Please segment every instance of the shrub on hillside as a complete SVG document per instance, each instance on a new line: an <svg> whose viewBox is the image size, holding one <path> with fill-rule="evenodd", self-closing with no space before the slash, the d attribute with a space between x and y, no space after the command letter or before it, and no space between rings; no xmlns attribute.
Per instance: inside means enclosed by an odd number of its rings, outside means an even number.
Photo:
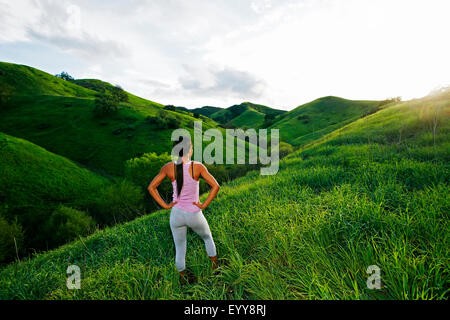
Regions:
<svg viewBox="0 0 450 320"><path fill-rule="evenodd" d="M307 115L299 115L297 118L297 120L301 120L304 124L306 124L310 123L310 119L311 120L309 116ZM328 120L330 119L325 119Z"/></svg>
<svg viewBox="0 0 450 320"><path fill-rule="evenodd" d="M164 108L165 110L176 111L176 107L173 105L166 105Z"/></svg>
<svg viewBox="0 0 450 320"><path fill-rule="evenodd" d="M111 95L114 101L115 100L117 103L122 102L128 102L129 100L127 93L118 85L117 85L111 89Z"/></svg>
<svg viewBox="0 0 450 320"><path fill-rule="evenodd" d="M274 114L265 114L264 118L264 122L262 126L264 128L266 128L273 124L275 121L276 115Z"/></svg>
<svg viewBox="0 0 450 320"><path fill-rule="evenodd" d="M161 119L165 119L164 120L170 117L170 116L169 112L168 112L164 110L160 110L158 113L158 117Z"/></svg>
<svg viewBox="0 0 450 320"><path fill-rule="evenodd" d="M16 252L19 252L21 247L23 243L24 236L21 225L15 221L10 223L2 216L0 216L0 263L8 262L14 260L14 257L16 257Z"/></svg>
<svg viewBox="0 0 450 320"><path fill-rule="evenodd" d="M155 154L157 153L151 152L153 153L146 153L139 157L133 158L125 162L125 175L127 179L131 181L138 186L144 187L146 188L155 175L158 173L163 165L171 161L171 157L168 153L164 153L160 155Z"/></svg>
<svg viewBox="0 0 450 320"><path fill-rule="evenodd" d="M391 98L383 100L379 102L378 106L382 106L393 102L399 102L401 101L401 97L393 97L395 98Z"/></svg>
<svg viewBox="0 0 450 320"><path fill-rule="evenodd" d="M180 127L182 123L180 119L178 118L168 117L167 113L161 112L163 113L159 113L159 116L148 116L147 118L147 122L152 125L158 129L175 129Z"/></svg>
<svg viewBox="0 0 450 320"><path fill-rule="evenodd" d="M155 127L159 129L161 129L165 128L165 121L157 117L151 116L147 116L146 121L147 119L147 123L148 123Z"/></svg>
<svg viewBox="0 0 450 320"><path fill-rule="evenodd" d="M114 99L111 95L105 94L103 94L96 97L95 101L94 114L97 116L103 116L112 114L118 111L118 101Z"/></svg>
<svg viewBox="0 0 450 320"><path fill-rule="evenodd" d="M169 118L166 120L167 126L170 129L176 129L180 127L181 125L181 121L177 118Z"/></svg>
<svg viewBox="0 0 450 320"><path fill-rule="evenodd" d="M166 153L159 155L155 153L147 153L139 157L128 160L125 164L125 177L144 190L144 193L147 193L147 188L153 178L160 170L163 165L171 161L171 156ZM167 201L171 200L172 187L170 182L166 179L158 188L160 195ZM145 197L145 204L147 208L152 209L159 208L149 195Z"/></svg>
<svg viewBox="0 0 450 320"><path fill-rule="evenodd" d="M205 164L208 170L215 178L219 184L222 184L233 180L239 177L246 175L250 171L254 170L258 170L261 166L261 164L236 164L232 165L216 164ZM200 192L206 192L211 188L205 183L200 185Z"/></svg>
<svg viewBox="0 0 450 320"><path fill-rule="evenodd" d="M280 142L279 145L279 157L280 159L286 156L294 151L294 150L293 146L288 143L284 142Z"/></svg>
<svg viewBox="0 0 450 320"><path fill-rule="evenodd" d="M79 236L84 236L89 234L95 229L95 222L87 213L61 205L54 210L46 224L46 231L50 238L51 244L53 247L70 241Z"/></svg>
<svg viewBox="0 0 450 320"><path fill-rule="evenodd" d="M103 225L111 225L116 223L128 221L140 215L143 208L143 203L144 199L142 190L128 180L122 179L113 184L103 188L96 194L89 205L89 212L95 219L99 223Z"/></svg>

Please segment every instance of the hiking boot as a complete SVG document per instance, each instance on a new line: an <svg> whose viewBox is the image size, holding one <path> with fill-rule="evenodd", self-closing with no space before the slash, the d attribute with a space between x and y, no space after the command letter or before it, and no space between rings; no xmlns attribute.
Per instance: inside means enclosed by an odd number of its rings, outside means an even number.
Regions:
<svg viewBox="0 0 450 320"><path fill-rule="evenodd" d="M180 276L180 282L182 286L189 284L195 283L197 280L195 274L187 270L182 270L184 271L179 272Z"/></svg>

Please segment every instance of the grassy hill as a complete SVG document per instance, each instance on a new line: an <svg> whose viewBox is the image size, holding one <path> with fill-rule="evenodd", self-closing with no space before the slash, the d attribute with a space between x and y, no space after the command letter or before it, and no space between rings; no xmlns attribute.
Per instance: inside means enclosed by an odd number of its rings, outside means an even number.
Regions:
<svg viewBox="0 0 450 320"><path fill-rule="evenodd" d="M0 87L4 93L11 95L44 95L67 96L93 98L96 92L82 87L78 85L68 82L42 71L28 66L2 62L0 62Z"/></svg>
<svg viewBox="0 0 450 320"><path fill-rule="evenodd" d="M9 208L13 210L32 205L38 206L45 202L72 202L76 199L83 197L110 181L88 170L65 158L50 152L34 144L22 139L13 137L0 132L0 183L2 187L0 191L0 198L3 204L7 204Z"/></svg>
<svg viewBox="0 0 450 320"><path fill-rule="evenodd" d="M265 115L267 114L275 116L285 113L287 111L274 109L263 105L255 104L248 102L244 102L238 105L234 105L225 109L222 109L216 112L209 115L210 118L226 126L260 128L263 124Z"/></svg>
<svg viewBox="0 0 450 320"><path fill-rule="evenodd" d="M328 96L309 102L277 117L270 128L278 128L280 131L280 136L281 140L296 146L312 141L345 125L352 122L365 115L375 112L379 106L380 101L360 101L348 100L332 96Z"/></svg>
<svg viewBox="0 0 450 320"><path fill-rule="evenodd" d="M11 88L9 101L0 107L0 131L32 142L50 151L80 163L103 174L118 176L123 175L124 161L148 152L164 153L171 149L170 135L173 129L160 125L165 121L171 120L175 127L186 127L192 130L195 117L163 109L163 105L140 98L128 93L129 103L121 103L118 113L100 120L93 116L95 95L113 85L99 80L85 79L72 82L59 79L54 76L30 67L0 62L0 84L6 88ZM216 123L211 120L203 120L204 129L216 127Z"/></svg>
<svg viewBox="0 0 450 320"><path fill-rule="evenodd" d="M196 113L209 117L216 112L217 112L223 109L222 108L211 106L203 106L203 107L191 109L183 108L186 111L193 112L191 113Z"/></svg>
<svg viewBox="0 0 450 320"><path fill-rule="evenodd" d="M30 142L4 134L0 132L0 214L10 222L17 221L25 233L23 241L20 247L21 251L27 251L31 248L42 249L49 246L48 230L45 230L46 224L55 208L62 204L66 206L78 206L82 203L86 203L98 194L99 190L111 184L109 180L90 171L61 156L52 153ZM5 258L1 256L0 263Z"/></svg>
<svg viewBox="0 0 450 320"><path fill-rule="evenodd" d="M95 79L76 79L72 81L73 83L86 88L97 92L104 93L110 91L115 87L113 85L107 82L101 80ZM128 102L133 105L142 106L152 106L160 108L164 107L161 104L148 100L141 98L130 93L126 92L128 98Z"/></svg>
<svg viewBox="0 0 450 320"><path fill-rule="evenodd" d="M9 265L0 271L0 299L17 299L445 299L448 295L448 244L450 202L448 190L450 150L449 130L450 94L445 94L391 105L373 114L353 122L305 146L281 161L279 172L273 176L260 176L257 170L222 187L217 198L205 212L213 233L222 266L220 275L212 276L202 240L192 234L188 234L187 264L200 280L181 289L174 265L174 248L169 227L168 212L164 211L131 222L98 232L91 236L22 262ZM82 273L81 290L67 290L66 285L66 268L72 264L79 265ZM367 289L367 267L377 265L381 271L382 290Z"/></svg>
<svg viewBox="0 0 450 320"><path fill-rule="evenodd" d="M216 121L226 127L239 127L243 128L247 127L252 128L260 128L263 126L265 117L267 114L275 117L286 112L287 111L275 109L262 105L246 102L244 102L238 105L234 105L227 108L222 108L210 106L205 106L200 108L190 109L183 107L177 107L177 109L203 115Z"/></svg>

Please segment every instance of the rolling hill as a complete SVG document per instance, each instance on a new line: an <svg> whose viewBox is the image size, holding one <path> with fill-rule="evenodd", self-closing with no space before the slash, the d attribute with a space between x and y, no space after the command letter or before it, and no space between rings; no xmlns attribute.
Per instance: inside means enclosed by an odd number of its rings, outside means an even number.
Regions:
<svg viewBox="0 0 450 320"><path fill-rule="evenodd" d="M223 126L228 127L253 128L257 129L263 127L265 116L268 115L275 117L286 112L287 111L275 109L262 105L256 104L249 102L244 102L238 105L234 105L227 108L222 108L210 106L206 106L198 108L190 109L183 107L176 107L177 109L189 112L203 115L212 119L219 123Z"/></svg>
<svg viewBox="0 0 450 320"><path fill-rule="evenodd" d="M93 98L96 93L95 91L84 88L80 86L61 79L40 70L28 66L2 62L0 62L0 86L1 90L0 94L17 95L27 95L31 96L36 95L44 95L67 96L78 97Z"/></svg>
<svg viewBox="0 0 450 320"><path fill-rule="evenodd" d="M27 140L45 148L50 151L82 164L105 175L123 176L124 162L129 159L149 152L164 153L171 149L170 135L173 129L165 126L165 121L171 121L174 127L185 127L193 131L193 121L199 120L189 115L163 109L163 105L137 97L127 92L130 102L121 104L117 114L103 119L97 119L93 114L95 98L101 91L114 87L110 84L99 80L88 79L71 81L65 81L49 74L30 67L0 62L0 83L10 98L0 108L0 131ZM216 127L217 123L211 120L203 120L203 129Z"/></svg>
<svg viewBox="0 0 450 320"><path fill-rule="evenodd" d="M186 111L203 115L209 117L216 112L222 110L222 108L211 106L203 106L203 107L191 109L180 107L178 108L182 108L185 112Z"/></svg>
<svg viewBox="0 0 450 320"><path fill-rule="evenodd" d="M446 299L449 292L448 285L449 184L449 163L450 97L448 93L389 105L381 110L344 126L303 147L280 162L280 172L272 176L260 176L256 170L222 187L217 198L205 212L215 240L222 267L219 275L212 276L202 242L199 238L188 235L189 246L187 264L198 278L198 282L181 288L173 262L174 252L166 210L128 223L97 232L91 236L0 270L0 299ZM79 265L82 273L81 290L68 290L66 286L66 268L72 264ZM381 269L382 286L380 290L368 289L366 284L368 275L366 271L373 264Z"/></svg>
<svg viewBox="0 0 450 320"><path fill-rule="evenodd" d="M242 104L236 105L231 106L225 109L222 109L211 114L209 117L225 126L234 127L243 127L260 128L263 124L265 115L269 115L276 116L284 113L287 111L274 109L266 106L252 103L248 102L243 102Z"/></svg>
<svg viewBox="0 0 450 320"><path fill-rule="evenodd" d="M286 113L280 115L276 118L270 128L278 128L280 131L280 139L295 146L301 145L319 138L324 135L364 116L373 113L379 109L380 101L362 101L348 100L337 97L327 96L313 101L300 106Z"/></svg>
<svg viewBox="0 0 450 320"><path fill-rule="evenodd" d="M10 136L0 132L0 147L1 151L0 164L0 183L2 187L0 191L0 200L12 210L28 207L32 205L38 206L51 202L55 203L64 202L70 203L92 192L101 186L110 183L107 179L92 172L63 157L52 153L34 144L22 139Z"/></svg>
<svg viewBox="0 0 450 320"><path fill-rule="evenodd" d="M30 142L4 134L0 132L0 214L9 221L18 221L25 234L20 250L25 252L31 249L43 249L49 246L48 230L45 230L46 224L55 208L62 204L66 206L79 206L88 203L97 196L100 189L112 185L109 180L90 171L65 158L50 152ZM4 257L0 257L2 263Z"/></svg>

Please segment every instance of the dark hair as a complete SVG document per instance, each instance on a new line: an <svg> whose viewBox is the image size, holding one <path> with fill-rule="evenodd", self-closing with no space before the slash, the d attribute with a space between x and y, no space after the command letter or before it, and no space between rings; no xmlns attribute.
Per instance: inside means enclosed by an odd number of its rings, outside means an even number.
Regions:
<svg viewBox="0 0 450 320"><path fill-rule="evenodd" d="M189 136L181 136L174 142L173 147L178 146L177 149L180 148L180 149L177 153L175 150L175 155L179 157L176 161L175 166L175 180L177 183L177 195L179 196L181 192L183 185L183 167L182 158L184 155L189 153L191 145L191 140Z"/></svg>

